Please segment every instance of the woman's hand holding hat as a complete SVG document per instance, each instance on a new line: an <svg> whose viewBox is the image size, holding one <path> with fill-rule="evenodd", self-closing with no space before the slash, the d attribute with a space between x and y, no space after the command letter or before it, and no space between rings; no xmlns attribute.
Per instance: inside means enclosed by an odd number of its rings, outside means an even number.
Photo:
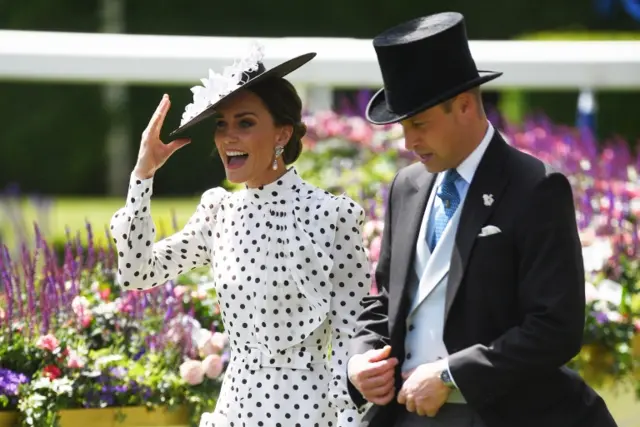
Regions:
<svg viewBox="0 0 640 427"><path fill-rule="evenodd" d="M155 173L175 151L189 143L191 139L178 139L166 144L160 140L160 132L165 118L170 106L169 96L165 94L158 106L147 127L142 134L140 148L137 161L134 172L137 178L146 179L153 177Z"/></svg>

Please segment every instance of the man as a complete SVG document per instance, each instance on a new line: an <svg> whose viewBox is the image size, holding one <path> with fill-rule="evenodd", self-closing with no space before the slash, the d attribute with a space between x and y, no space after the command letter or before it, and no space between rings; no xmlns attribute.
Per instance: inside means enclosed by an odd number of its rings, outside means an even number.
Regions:
<svg viewBox="0 0 640 427"><path fill-rule="evenodd" d="M382 33L373 40L385 86L368 105L367 117L373 124L402 123L406 145L421 161L399 171L391 185L379 264L376 273L379 295L365 298L358 331L351 343L348 371L351 397L359 405L372 404L361 424L373 427L463 426L510 427L542 426L575 427L616 426L602 399L565 365L580 350L584 323L585 277L571 188L567 178L535 158L510 147L486 119L478 86L502 75L498 72L479 72L471 56L462 14L444 13L412 20Z"/></svg>

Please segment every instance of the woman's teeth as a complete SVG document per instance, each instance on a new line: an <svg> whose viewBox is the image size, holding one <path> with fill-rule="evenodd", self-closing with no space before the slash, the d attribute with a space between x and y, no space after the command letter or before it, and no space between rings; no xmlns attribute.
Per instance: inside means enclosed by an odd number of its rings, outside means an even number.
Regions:
<svg viewBox="0 0 640 427"><path fill-rule="evenodd" d="M229 151L225 154L229 157L238 156L242 156L247 154L247 153L239 151Z"/></svg>

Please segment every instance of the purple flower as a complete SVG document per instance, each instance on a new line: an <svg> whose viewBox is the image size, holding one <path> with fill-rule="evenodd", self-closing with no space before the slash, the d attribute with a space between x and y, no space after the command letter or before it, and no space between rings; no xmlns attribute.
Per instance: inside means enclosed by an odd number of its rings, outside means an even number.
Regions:
<svg viewBox="0 0 640 427"><path fill-rule="evenodd" d="M127 372L125 368L123 367L113 367L115 368L111 368L111 375L116 378L120 379L124 378Z"/></svg>
<svg viewBox="0 0 640 427"><path fill-rule="evenodd" d="M594 314L594 316L596 320L599 324L604 324L608 322L609 320L609 319L606 313L602 312L598 312Z"/></svg>
<svg viewBox="0 0 640 427"><path fill-rule="evenodd" d="M24 374L15 372L7 369L0 368L0 395L5 395L11 397L17 396L19 386L22 384L28 383L29 381L28 377Z"/></svg>

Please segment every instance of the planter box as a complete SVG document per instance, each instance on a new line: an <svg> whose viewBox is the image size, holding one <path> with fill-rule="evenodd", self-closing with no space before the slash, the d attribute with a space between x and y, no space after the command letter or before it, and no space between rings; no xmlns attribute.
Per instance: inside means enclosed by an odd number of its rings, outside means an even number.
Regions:
<svg viewBox="0 0 640 427"><path fill-rule="evenodd" d="M166 409L159 409L151 411L144 407L127 407L123 408L83 409L64 410L60 411L60 427L108 427L189 427L189 410L185 407L176 408L170 411Z"/></svg>
<svg viewBox="0 0 640 427"><path fill-rule="evenodd" d="M0 411L0 427L13 427L17 425L18 421L18 413L13 411Z"/></svg>
<svg viewBox="0 0 640 427"><path fill-rule="evenodd" d="M190 426L188 408L180 407L173 410L159 409L151 411L144 407L127 407L123 408L83 409L60 410L60 427L186 427ZM0 427L18 427L18 412L0 412Z"/></svg>

